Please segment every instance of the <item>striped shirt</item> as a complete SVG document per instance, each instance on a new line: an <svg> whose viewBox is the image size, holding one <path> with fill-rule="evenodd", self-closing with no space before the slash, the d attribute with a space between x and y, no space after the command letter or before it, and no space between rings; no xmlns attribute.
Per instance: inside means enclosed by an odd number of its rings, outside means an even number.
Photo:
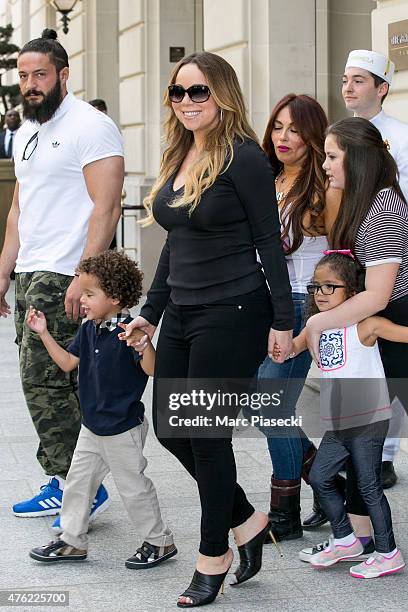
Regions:
<svg viewBox="0 0 408 612"><path fill-rule="evenodd" d="M381 189L377 195L364 220L358 230L356 238L355 251L357 257L363 266L367 268L371 266L393 263L400 264L396 280L390 301L398 299L408 294L408 206L392 188Z"/></svg>

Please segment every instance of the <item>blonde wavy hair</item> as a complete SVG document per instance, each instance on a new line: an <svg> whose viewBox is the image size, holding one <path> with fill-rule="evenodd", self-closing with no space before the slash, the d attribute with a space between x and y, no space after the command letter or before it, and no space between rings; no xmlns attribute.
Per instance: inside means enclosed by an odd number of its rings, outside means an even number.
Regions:
<svg viewBox="0 0 408 612"><path fill-rule="evenodd" d="M170 78L169 85L175 84L179 72L182 67L191 63L195 64L204 75L215 103L221 110L219 123L206 134L203 151L187 171L183 193L175 198L170 206L174 208L188 207L190 215L198 205L204 191L211 187L219 175L228 168L233 158L233 145L236 138L243 140L248 138L258 142L258 138L248 122L243 95L235 72L231 65L220 56L207 52L196 52L182 59L175 68ZM168 115L164 125L164 134L166 146L162 157L159 174L149 194L143 201L148 215L140 222L144 227L154 222L152 207L157 194L171 176L178 170L191 147L194 141L193 132L185 128L175 115L166 89L163 103L168 109Z"/></svg>

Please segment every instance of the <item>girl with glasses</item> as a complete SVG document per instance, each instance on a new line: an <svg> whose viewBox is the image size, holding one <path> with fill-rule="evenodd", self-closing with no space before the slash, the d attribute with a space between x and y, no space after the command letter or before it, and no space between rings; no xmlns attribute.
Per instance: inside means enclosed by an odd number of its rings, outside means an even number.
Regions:
<svg viewBox="0 0 408 612"><path fill-rule="evenodd" d="M329 128L325 143L326 158L323 166L333 188L342 191L342 200L338 216L329 237L329 241L333 248L350 248L365 269L365 289L337 307L317 314L309 319L306 326L308 346L316 362L319 362L319 342L322 331L335 327L349 326L375 314L379 313L396 324L408 326L408 244L406 238L408 234L408 206L398 182L397 166L379 132L369 121L361 118L348 118L335 123ZM397 396L407 410L408 398L404 382L408 357L408 345L402 342L391 342L380 339L380 353L392 400ZM356 532L367 548L372 546L368 508L360 494L353 465L349 463L347 467L347 510ZM305 549L300 553L303 560L308 560L313 549Z"/></svg>
<svg viewBox="0 0 408 612"><path fill-rule="evenodd" d="M247 119L242 93L234 69L220 56L205 52L186 56L174 69L164 101L169 113L164 127L166 143L158 178L145 202L148 214L145 224L157 221L168 233L153 283L140 316L128 327L126 340L137 349L139 344L131 338L133 329L139 327L151 336L164 313L157 345L153 407L156 431L160 441L183 465L196 482L201 500L201 537L196 570L190 585L178 600L178 607L191 607L209 603L215 599L234 558L228 543L228 532L232 529L241 559L230 583L237 585L253 577L261 569L263 541L270 528L267 515L254 509L238 483L230 431L217 438L217 432L207 432L207 438L193 431L166 437L160 434L160 424L168 417L159 399L164 379L252 379L267 352L271 353L275 342L282 343L282 362L291 346L293 322L293 309L287 271L281 245L272 169ZM191 495L189 488L183 488L185 495ZM262 263L257 262L257 250Z"/></svg>
<svg viewBox="0 0 408 612"><path fill-rule="evenodd" d="M310 472L310 481L332 526L333 536L323 546L316 548L308 560L315 568L327 567L344 560L351 561L363 553L364 547L355 534L345 508L344 501L335 484L336 475L348 462L352 463L357 476L358 488L367 506L374 532L375 550L367 560L349 569L351 575L360 578L374 578L402 570L405 564L394 538L390 508L381 484L381 470L382 450L391 415L388 391L377 339L381 338L391 342L408 343L408 327L397 325L381 316L370 316L360 322L343 327L335 327L322 332L320 338L319 357L321 373L321 421L326 430ZM308 293L312 295L314 303L311 312L334 313L341 306L346 309L351 300L364 289L362 269L350 251L329 251L317 264L312 283L308 285ZM293 342L293 356L307 350L306 329Z"/></svg>
<svg viewBox="0 0 408 612"><path fill-rule="evenodd" d="M299 334L305 323L306 286L324 249L328 248L327 236L336 217L340 201L340 194L331 188L322 168L324 157L324 142L327 118L320 104L312 96L289 94L280 100L272 111L263 140L263 147L274 169L282 239L292 292L292 297L295 309L295 334ZM317 449L299 427L291 427L286 431L281 428L264 429L273 468L269 517L274 535L280 540L289 540L299 538L303 535L300 514L301 477L308 484L308 475ZM312 361L309 352L304 352L293 360L280 364L275 362L267 355L258 372L258 389L265 392L275 387L278 381L284 391L280 408L280 415L289 417L295 414L296 406ZM314 498L313 513L305 519L303 524L304 528L316 528L328 520ZM339 487L345 481L339 476ZM265 414L274 408L267 407Z"/></svg>

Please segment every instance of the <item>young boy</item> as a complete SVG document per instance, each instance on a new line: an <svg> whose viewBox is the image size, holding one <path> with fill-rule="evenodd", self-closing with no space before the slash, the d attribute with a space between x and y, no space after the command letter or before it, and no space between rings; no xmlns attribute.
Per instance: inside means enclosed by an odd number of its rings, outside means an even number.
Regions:
<svg viewBox="0 0 408 612"><path fill-rule="evenodd" d="M65 486L60 521L60 537L55 541L30 551L30 557L41 562L80 561L87 559L89 513L96 491L106 475L110 471L129 515L140 533L145 534L145 541L132 557L125 562L126 567L133 569L149 568L177 554L172 533L163 522L154 485L144 474L147 463L143 451L148 425L141 399L149 375L153 375L155 356L154 348L146 335L140 331L143 347L141 356L118 338L121 327L132 320L127 309L137 304L141 296L142 276L135 262L123 254L110 250L99 255L83 260L77 269L82 295L80 300L87 317L67 351L58 345L49 332L44 314L31 308L27 318L27 325L39 335L47 351L60 368L67 372L79 366L79 391L82 414L82 425Z"/></svg>

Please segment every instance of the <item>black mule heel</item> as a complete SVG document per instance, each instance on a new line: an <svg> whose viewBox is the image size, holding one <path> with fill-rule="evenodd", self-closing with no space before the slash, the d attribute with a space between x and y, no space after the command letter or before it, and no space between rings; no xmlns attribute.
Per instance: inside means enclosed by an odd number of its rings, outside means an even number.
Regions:
<svg viewBox="0 0 408 612"><path fill-rule="evenodd" d="M248 580L254 576L260 571L262 564L263 545L267 534L268 534L278 550L281 558L283 555L273 534L270 523L268 523L255 537L245 544L238 546L238 550L240 558L240 563L234 574L235 578L235 582L229 584L235 586Z"/></svg>
<svg viewBox="0 0 408 612"><path fill-rule="evenodd" d="M181 608L187 608L200 606L208 604L214 601L220 591L224 594L224 584L225 578L231 568L229 567L225 573L214 575L207 575L196 570L189 586L179 597L187 597L191 599L193 603L187 603L177 602L177 606Z"/></svg>

